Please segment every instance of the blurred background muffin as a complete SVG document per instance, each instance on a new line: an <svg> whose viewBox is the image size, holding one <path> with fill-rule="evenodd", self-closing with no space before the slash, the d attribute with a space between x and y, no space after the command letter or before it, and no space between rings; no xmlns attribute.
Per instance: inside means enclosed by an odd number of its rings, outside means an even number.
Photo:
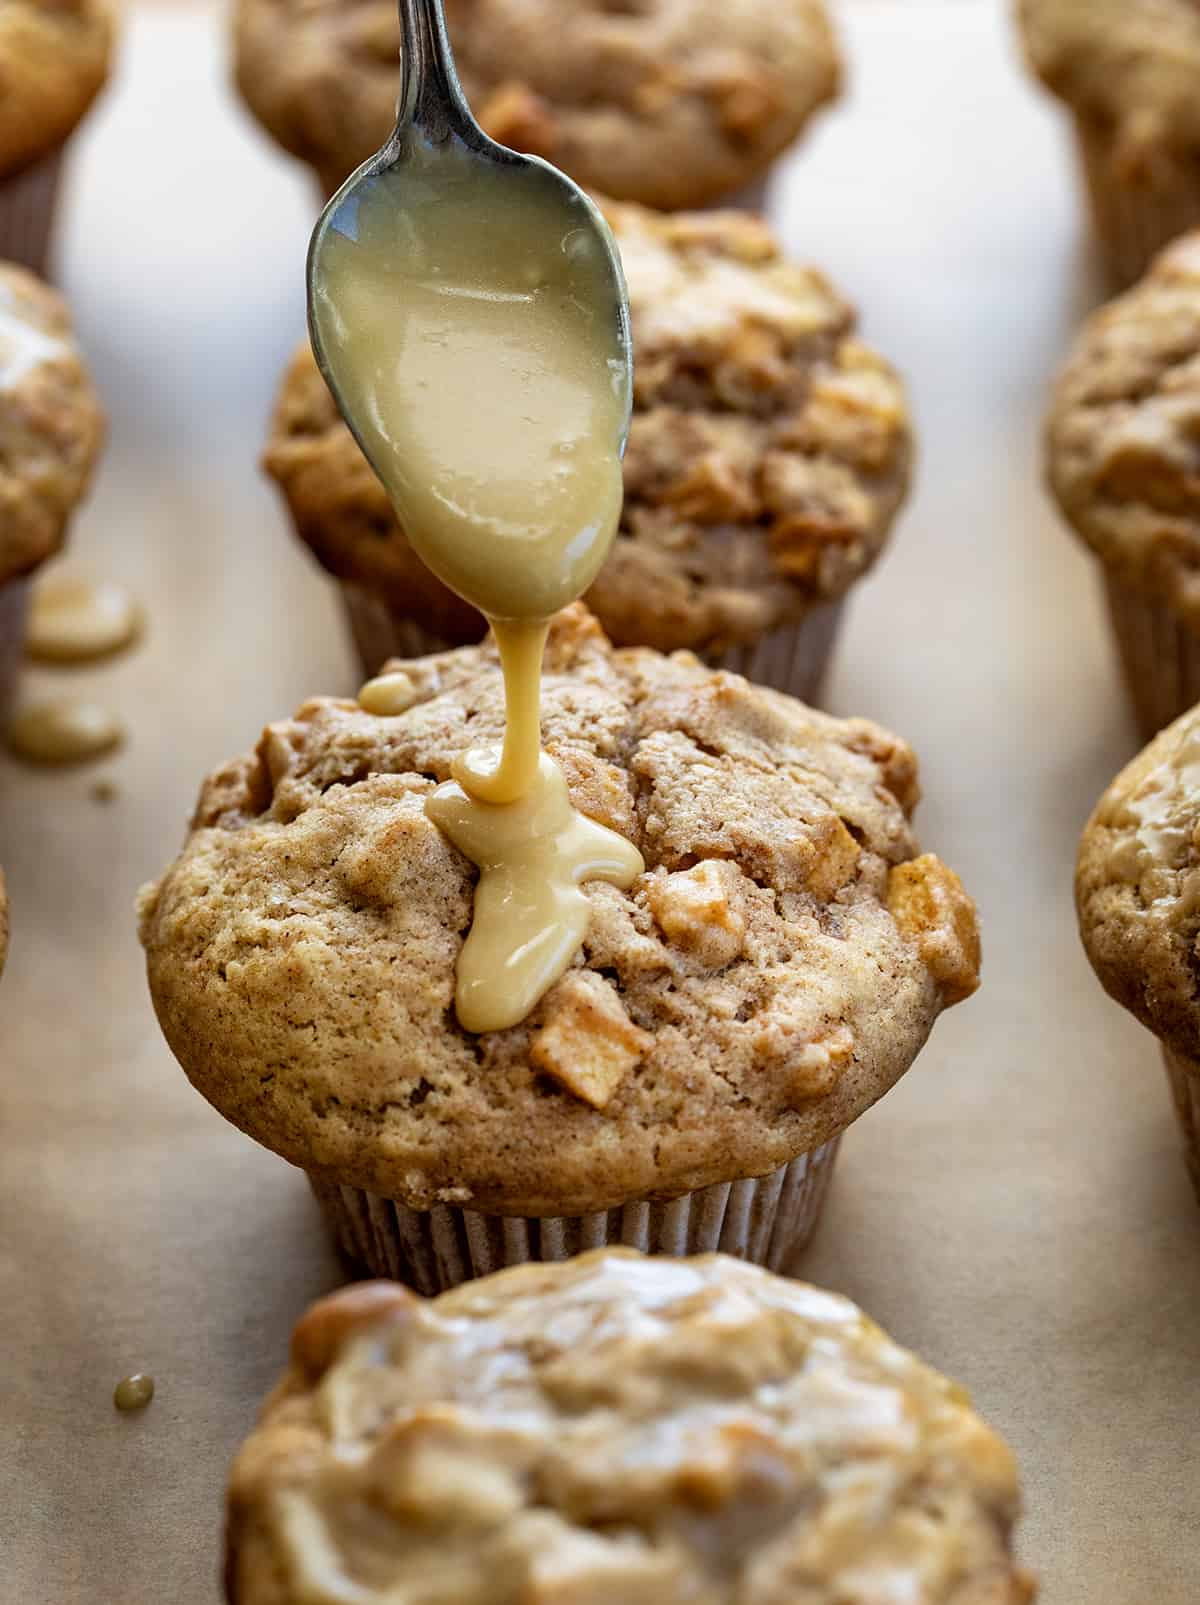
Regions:
<svg viewBox="0 0 1200 1605"><path fill-rule="evenodd" d="M66 143L108 77L113 31L112 11L105 0L8 0L0 9L0 259L17 262L42 273L46 267L61 158Z"/></svg>
<svg viewBox="0 0 1200 1605"><path fill-rule="evenodd" d="M1048 482L1067 521L1099 559L1117 646L1142 734L1146 739L1200 698L1200 478L1196 468L1200 435L1200 231L1181 238L1158 258L1144 281L1088 318L1057 381L1046 429Z"/></svg>
<svg viewBox="0 0 1200 1605"><path fill-rule="evenodd" d="M460 78L472 109L489 133L504 144L543 156L582 183L614 197L669 210L713 204L759 182L817 109L835 97L841 80L839 59L824 0L636 0L618 5L595 0L447 0L446 16ZM312 166L327 195L383 143L393 125L400 84L398 19L393 0L238 0L233 26L237 86L259 121L286 149Z"/></svg>
<svg viewBox="0 0 1200 1605"><path fill-rule="evenodd" d="M719 1248L783 1267L813 1232L841 1133L911 1067L941 1011L975 990L980 954L974 907L952 870L918 848L909 820L918 795L915 757L903 742L864 720L836 720L687 658L613 649L579 605L553 621L542 688L544 740L581 811L634 842L647 867L630 890L587 882L590 928L570 967L515 1028L467 1033L455 1015L455 967L471 918L476 871L426 816L425 800L465 750L501 735L505 703L494 643L403 664L410 706L385 718L344 700L314 699L206 781L183 854L141 901L141 929L152 996L166 1038L192 1083L227 1119L307 1172L343 1250L355 1261L428 1291L519 1259L555 1258L611 1240L672 1254Z"/></svg>
<svg viewBox="0 0 1200 1605"><path fill-rule="evenodd" d="M1097 238L1114 281L1124 287L1139 277L1159 250L1184 230L1200 225L1200 9L1193 0L1018 0L1017 10L1027 56L1034 71L1070 110Z"/></svg>
<svg viewBox="0 0 1200 1605"><path fill-rule="evenodd" d="M743 213L658 214L640 207L604 203L620 247L629 290L635 352L634 411L624 466L625 504L613 550L585 600L615 644L693 650L706 661L811 701L818 697L846 593L877 558L907 491L913 451L905 392L893 368L857 338L855 313L818 272L788 262L768 225ZM343 422L306 346L295 357L284 379L263 462L284 493L297 533L339 580L365 675L372 675L389 656L413 656L481 639L484 621L425 568L405 538L386 495Z"/></svg>
<svg viewBox="0 0 1200 1605"><path fill-rule="evenodd" d="M60 548L75 510L85 494L104 438L104 417L81 352L75 341L67 306L59 295L22 268L0 263L0 714L7 709L22 654L30 575Z"/></svg>
<svg viewBox="0 0 1200 1605"><path fill-rule="evenodd" d="M1012 1556L1012 1533L1021 1500L1012 1452L972 1411L967 1393L901 1348L847 1300L719 1256L650 1264L633 1254L607 1251L558 1266L512 1270L427 1302L388 1282L351 1287L312 1307L294 1330L289 1368L231 1470L226 1527L226 1593L233 1605L297 1605L310 1601L452 1600L455 1605L801 1605L1026 1605L1034 1587Z"/></svg>
<svg viewBox="0 0 1200 1605"><path fill-rule="evenodd" d="M1184 1138L1188 1166L1200 1197L1200 1010L1195 983L1197 945L1200 934L1200 709L1192 709L1161 733L1112 781L1083 833L1078 859L1076 891L1080 933L1089 958L1105 990L1139 1019L1159 1040Z"/></svg>

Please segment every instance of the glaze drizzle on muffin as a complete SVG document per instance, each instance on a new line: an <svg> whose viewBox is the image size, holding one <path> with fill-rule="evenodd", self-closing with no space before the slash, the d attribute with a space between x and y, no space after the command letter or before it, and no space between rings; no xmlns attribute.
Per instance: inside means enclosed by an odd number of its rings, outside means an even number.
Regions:
<svg viewBox="0 0 1200 1605"><path fill-rule="evenodd" d="M386 1282L353 1287L314 1307L295 1330L290 1369L232 1470L227 1537L227 1587L233 1605L295 1605L302 1599L505 1605L617 1605L768 1605L869 1600L880 1605L1022 1605L1034 1591L1011 1557L1011 1533L1019 1502L1015 1464L1006 1446L972 1411L965 1393L896 1345L846 1300L717 1256L675 1262L604 1250L563 1265L520 1267L425 1302Z"/></svg>

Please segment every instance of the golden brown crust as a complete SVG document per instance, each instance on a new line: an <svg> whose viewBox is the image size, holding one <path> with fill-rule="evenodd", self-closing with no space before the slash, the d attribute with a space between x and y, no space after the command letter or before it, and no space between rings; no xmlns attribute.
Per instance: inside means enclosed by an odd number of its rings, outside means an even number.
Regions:
<svg viewBox="0 0 1200 1605"><path fill-rule="evenodd" d="M653 1261L607 1249L564 1264L520 1266L426 1302L386 1283L333 1295L306 1316L304 1346L319 1349L320 1366L293 1365L234 1464L228 1494L227 1579L232 1605L298 1605L301 1600L351 1597L365 1605L433 1598L468 1605L684 1605L823 1605L902 1598L926 1605L1023 1605L1034 1591L1011 1555L1019 1497L1016 1468L1006 1445L972 1412L964 1392L896 1345L848 1301L721 1256Z"/></svg>
<svg viewBox="0 0 1200 1605"><path fill-rule="evenodd" d="M947 1007L969 997L978 986L981 952L974 904L965 891L958 876L931 854L894 867L889 876L888 907L899 928L916 943L940 987Z"/></svg>
<svg viewBox="0 0 1200 1605"><path fill-rule="evenodd" d="M768 226L736 212L662 218L641 208L605 204L622 252L629 289L636 359L634 412L625 461L625 503L615 547L586 600L616 644L717 653L799 620L812 606L839 598L875 561L906 492L913 448L904 391L894 371L854 336L854 314L817 272L788 263ZM297 531L331 573L366 587L447 640L466 643L481 636L480 617L429 574L406 542L385 495L342 421L306 347L294 358L283 385L263 463L284 491Z"/></svg>
<svg viewBox="0 0 1200 1605"><path fill-rule="evenodd" d="M104 417L81 354L74 340L68 309L60 296L24 269L0 263L0 583L31 571L60 548L73 512L86 491L104 437Z"/></svg>
<svg viewBox="0 0 1200 1605"><path fill-rule="evenodd" d="M1099 122L1113 133L1115 153L1114 174L1130 181L1166 147L1189 149L1194 155L1200 147L1200 12L1192 0L1018 0L1017 12L1029 64L1051 90L1080 115Z"/></svg>
<svg viewBox="0 0 1200 1605"><path fill-rule="evenodd" d="M608 0L574 0L567 12L554 0L447 0L446 12L460 77L474 112L500 142L544 156L592 188L667 210L706 205L754 182L839 87L840 65L824 0L763 0L730 8L723 0L655 0L615 6ZM240 90L261 121L285 148L314 166L329 193L384 142L394 121L400 81L397 9L386 0L239 0L235 15L235 73Z"/></svg>
<svg viewBox="0 0 1200 1605"><path fill-rule="evenodd" d="M1124 584L1170 603L1193 629L1200 630L1200 476L1196 470L1197 442L1200 438L1200 234L1185 235L1160 255L1142 283L1096 312L1083 327L1058 380L1047 425L1047 469L1050 486L1072 527Z"/></svg>
<svg viewBox="0 0 1200 1605"><path fill-rule="evenodd" d="M1161 733L1116 777L1100 801L1082 836L1077 869L1076 896L1081 935L1094 969L1108 992L1181 1056L1200 1061L1200 715L1193 709Z"/></svg>
<svg viewBox="0 0 1200 1605"><path fill-rule="evenodd" d="M382 1281L361 1283L344 1289L312 1306L300 1320L293 1332L290 1355L292 1369L297 1380L312 1386L320 1382L346 1344L367 1330L405 1317L412 1306L413 1295L397 1284Z"/></svg>
<svg viewBox="0 0 1200 1605"><path fill-rule="evenodd" d="M0 174L7 176L20 171L62 143L83 117L108 76L113 30L112 12L104 0L9 0L0 10Z"/></svg>
<svg viewBox="0 0 1200 1605"><path fill-rule="evenodd" d="M265 733L256 753L223 768L205 785L184 854L142 904L151 991L165 1034L192 1081L226 1116L277 1152L325 1178L426 1208L441 1200L504 1214L578 1214L771 1170L838 1133L908 1069L944 1003L967 990L973 916L965 900L930 901L919 924L888 912L890 872L914 859L923 884L949 883L937 860L919 858L903 803L886 788L891 772L915 795L910 751L865 721L838 721L682 657L612 650L581 607L555 621L544 683L543 733L580 809L635 841L648 871L630 891L590 884L591 928L574 967L520 1027L476 1037L462 1031L453 1013L454 965L470 920L475 871L425 817L424 800L461 751L500 734L504 703L492 644L407 664L418 698L403 715L376 718L352 703L317 699Z"/></svg>

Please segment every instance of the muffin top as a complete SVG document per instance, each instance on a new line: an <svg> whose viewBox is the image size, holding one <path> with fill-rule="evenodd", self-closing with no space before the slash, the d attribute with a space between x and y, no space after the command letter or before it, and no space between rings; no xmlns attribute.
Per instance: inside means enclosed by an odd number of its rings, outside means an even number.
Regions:
<svg viewBox="0 0 1200 1605"><path fill-rule="evenodd" d="M1200 440L1200 231L1183 236L1158 257L1143 282L1094 313L1084 326L1058 380L1047 425L1047 465L1050 485L1066 517L1086 542L1134 588L1169 602L1195 629L1200 629L1200 479L1196 472L1197 444Z"/></svg>
<svg viewBox="0 0 1200 1605"><path fill-rule="evenodd" d="M315 1598L379 1602L455 1601L455 1605L685 1605L822 1605L867 1600L883 1605L1019 1605L1033 1597L1009 1547L1020 1500L1015 1463L1005 1443L972 1412L965 1392L895 1344L849 1301L723 1256L648 1260L626 1250L600 1250L563 1264L519 1266L426 1301L389 1282L358 1284L315 1305L295 1328L289 1369L235 1463L229 1487L226 1579L232 1605L288 1605Z"/></svg>
<svg viewBox="0 0 1200 1605"><path fill-rule="evenodd" d="M583 183L621 198L669 209L709 204L757 179L819 106L836 96L841 69L824 0L629 0L575 0L565 8L555 0L447 0L445 9L461 83L477 119L502 143L546 157ZM379 0L239 0L235 16L235 69L238 86L259 119L285 148L313 165L329 192L382 145L393 126L400 87L400 36L395 4Z"/></svg>
<svg viewBox="0 0 1200 1605"><path fill-rule="evenodd" d="M151 990L166 1037L193 1083L234 1123L305 1169L424 1209L442 1201L509 1215L579 1214L772 1170L841 1130L907 1070L941 1009L977 985L978 941L973 907L953 873L917 848L908 820L918 792L910 748L865 720L837 720L683 656L614 650L578 605L555 621L543 681L543 732L577 807L636 843L648 869L629 891L589 883L590 931L572 966L519 1027L477 1036L462 1031L454 1012L455 963L470 922L476 871L425 816L424 801L466 748L501 736L503 688L492 642L406 663L413 704L397 717L370 716L355 702L315 699L206 781L183 854L140 905Z"/></svg>
<svg viewBox="0 0 1200 1605"><path fill-rule="evenodd" d="M104 417L73 333L67 307L59 295L22 268L0 263L0 583L31 571L60 548L71 516L85 492L104 436Z"/></svg>
<svg viewBox="0 0 1200 1605"><path fill-rule="evenodd" d="M0 9L0 72L4 88L0 96L0 174L10 175L34 162L65 140L85 114L108 75L113 30L112 15L106 0L8 0Z"/></svg>
<svg viewBox="0 0 1200 1605"><path fill-rule="evenodd" d="M1109 126L1118 138L1118 160L1132 178L1163 144L1190 147L1200 140L1200 10L1194 0L1017 0L1017 12L1029 64L1046 85L1076 111Z"/></svg>
<svg viewBox="0 0 1200 1605"><path fill-rule="evenodd" d="M1200 1060L1200 1005L1196 999L1195 970L1200 932L1200 709L1192 709L1164 730L1111 782L1084 831L1079 854L1076 889L1081 935L1092 964L1105 989L1178 1053Z"/></svg>
<svg viewBox="0 0 1200 1605"><path fill-rule="evenodd" d="M904 390L892 369L854 336L855 314L817 272L787 262L773 233L762 221L736 212L663 217L641 207L605 204L622 253L629 291L634 342L634 410L624 466L625 504L614 549L586 599L616 644L713 651L754 642L766 631L797 621L814 604L839 597L875 561L907 487L912 449ZM283 385L263 463L286 495L297 530L331 572L376 592L452 642L479 640L480 617L429 574L402 534L385 493L349 434L306 346L294 359Z"/></svg>

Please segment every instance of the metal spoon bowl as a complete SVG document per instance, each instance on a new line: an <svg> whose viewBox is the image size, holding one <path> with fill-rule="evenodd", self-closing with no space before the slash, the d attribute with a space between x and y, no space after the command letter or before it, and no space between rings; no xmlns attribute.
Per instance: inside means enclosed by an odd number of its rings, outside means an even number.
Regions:
<svg viewBox="0 0 1200 1605"><path fill-rule="evenodd" d="M329 201L313 232L306 265L309 327L316 360L350 428L377 473L386 480L375 441L347 402L348 380L336 309L322 290L322 266L331 240L356 240L358 213L364 199L388 185L390 201L400 212L419 185L427 198L430 185L460 183L466 162L485 172L499 205L509 196L516 203L534 197L580 261L579 294L591 298L599 315L611 322L612 369L624 412L619 449L624 450L632 404L632 350L627 293L617 245L598 207L574 181L544 160L508 149L488 137L473 118L456 74L441 0L399 0L402 41L402 86L396 126L383 148L364 163Z"/></svg>

